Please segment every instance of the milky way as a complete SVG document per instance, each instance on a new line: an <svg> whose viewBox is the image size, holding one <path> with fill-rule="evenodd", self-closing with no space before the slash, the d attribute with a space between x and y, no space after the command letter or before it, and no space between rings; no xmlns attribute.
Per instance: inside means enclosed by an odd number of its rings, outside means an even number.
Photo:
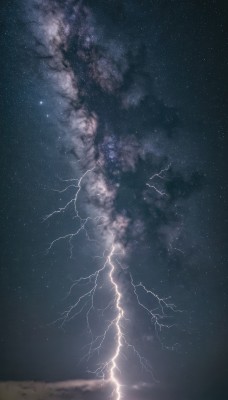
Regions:
<svg viewBox="0 0 228 400"><path fill-rule="evenodd" d="M177 110L167 106L153 93L153 71L149 71L145 46L138 40L128 37L124 30L124 24L115 27L110 19L99 14L99 5L96 10L82 2L36 1L30 11L30 19L34 19L31 24L35 37L36 50L42 62L44 76L51 81L61 101L61 128L67 150L73 154L79 162L82 172L94 167L94 173L87 176L87 186L89 206L95 209L94 214L101 213L107 220L104 227L107 240L109 236L107 230L114 231L122 240L129 241L129 236L146 235L145 226L150 218L149 228L158 233L162 231L167 246L172 245L172 235L180 221L180 198L186 198L202 184L199 174L194 173L189 177L184 177L178 169L173 154L172 136L178 126ZM155 184L160 193L150 189L149 180L153 174L156 180ZM163 179L157 179L156 173L169 166ZM123 8L123 13L127 11L127 3ZM130 194L126 193L126 181ZM167 232L163 232L166 225ZM162 196L163 191L167 196Z"/></svg>

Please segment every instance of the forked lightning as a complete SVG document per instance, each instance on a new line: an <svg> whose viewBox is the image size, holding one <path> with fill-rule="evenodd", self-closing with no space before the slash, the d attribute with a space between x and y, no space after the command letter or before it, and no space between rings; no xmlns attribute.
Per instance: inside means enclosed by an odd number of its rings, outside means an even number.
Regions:
<svg viewBox="0 0 228 400"><path fill-rule="evenodd" d="M119 400L123 399L123 385L119 378L121 369L121 361L127 349L131 350L138 359L142 367L152 374L152 369L149 363L128 340L126 326L128 320L126 316L127 312L124 308L123 295L123 289L119 282L118 276L121 271L121 264L118 259L121 254L119 240L112 233L112 242L106 250L103 256L104 262L96 271L87 276L78 278L71 286L67 296L71 296L75 287L83 283L84 293L75 300L68 309L66 309L56 321L62 326L67 322L71 320L84 311L87 323L87 327L91 337L91 343L88 345L89 349L85 356L88 360L95 353L99 354L109 333L113 333L114 348L113 352L109 359L103 363L99 363L97 368L94 372L98 377L108 380L113 387L112 396L113 400ZM174 325L170 325L165 322L168 316L166 312L178 312L174 304L169 302L169 298L162 298L145 286L142 282L138 283L134 282L132 274L129 273L129 283L138 305L145 311L153 324L158 335L162 328L169 328ZM88 174L93 172L94 168L88 170L82 175L80 179L66 180L71 183L59 192L64 192L73 187L76 191L73 197L62 207L46 216L45 220L64 212L72 205L76 219L79 221L79 226L75 232L57 238L50 243L49 250L60 240L69 240L70 244L71 256L73 251L72 239L84 230L88 236L86 229L87 222L92 219L95 223L102 218L95 218L90 217L84 218L81 217L78 210L78 198L82 188L83 181ZM104 321L104 328L102 334L94 337L90 319L91 312L102 312L102 316L108 310L112 310L113 318L108 323ZM101 311L95 306L98 289L108 283L111 300ZM141 297L142 292L150 298L157 305L152 308L142 302ZM163 179L163 174L170 168L168 167L155 176Z"/></svg>

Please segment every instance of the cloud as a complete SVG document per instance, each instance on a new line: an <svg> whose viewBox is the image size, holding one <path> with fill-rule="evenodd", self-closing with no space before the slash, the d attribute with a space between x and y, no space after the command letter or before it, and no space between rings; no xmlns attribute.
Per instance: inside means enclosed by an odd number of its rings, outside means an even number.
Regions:
<svg viewBox="0 0 228 400"><path fill-rule="evenodd" d="M53 382L49 383L45 382L35 382L31 381L17 382L16 381L0 382L0 400L54 400L107 400L108 396L110 396L111 389L107 382L96 380L69 380L71 381ZM152 386L143 382L141 383L135 384L128 388L131 396L131 400L139 400L139 394L140 396L140 400L149 399L147 393L151 392Z"/></svg>
<svg viewBox="0 0 228 400"><path fill-rule="evenodd" d="M43 399L47 400L55 398L55 400L76 399L74 400L85 399L91 399L91 393L94 399L99 398L103 395L103 397L108 385L101 381L97 380L71 380L73 381L53 382L55 383L37 382L30 381L20 382L16 382L12 381L6 382L0 382L0 400L20 400L24 399L35 400L39 400Z"/></svg>

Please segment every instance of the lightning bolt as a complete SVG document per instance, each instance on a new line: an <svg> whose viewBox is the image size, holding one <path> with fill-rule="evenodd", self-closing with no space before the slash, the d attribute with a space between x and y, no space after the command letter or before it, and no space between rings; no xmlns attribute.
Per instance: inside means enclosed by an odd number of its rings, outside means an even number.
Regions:
<svg viewBox="0 0 228 400"><path fill-rule="evenodd" d="M80 216L78 211L77 206L78 197L81 191L82 187L82 182L88 173L94 171L95 167L92 168L87 170L86 170L84 174L78 179L70 179L64 180L62 181L69 182L75 182L70 184L62 190L58 190L54 189L54 191L56 191L60 193L62 193L73 187L77 189L73 198L72 198L66 203L64 207L60 207L60 208L45 216L43 219L45 221L57 214L59 214L66 211L67 210L69 206L73 204L75 212L75 216L81 221L83 221L83 220Z"/></svg>
<svg viewBox="0 0 228 400"><path fill-rule="evenodd" d="M115 304L117 315L115 322L116 334L117 339L116 342L116 350L111 360L110 377L111 382L114 384L115 389L115 396L116 400L120 400L122 396L121 395L121 387L116 373L118 369L117 364L118 359L120 355L122 344L123 346L123 339L124 337L121 326L121 323L124 317L124 311L121 305L121 300L122 296L118 284L115 280L115 266L112 260L112 256L115 250L115 246L113 245L110 253L108 256L108 261L111 267L109 274L110 282L114 289L115 293Z"/></svg>
<svg viewBox="0 0 228 400"><path fill-rule="evenodd" d="M156 178L163 180L165 179L165 175L166 173L170 168L171 164L169 164L166 168L162 169L157 173L153 174L149 179L152 181ZM155 190L157 194L159 194L161 196L167 196L166 192L159 189L155 184L147 183L146 184L147 186Z"/></svg>
<svg viewBox="0 0 228 400"><path fill-rule="evenodd" d="M88 345L88 351L83 358L89 360L94 353L99 353L103 348L104 343L109 334L112 333L115 344L113 353L107 361L99 364L96 370L88 372L94 373L99 377L110 383L113 388L112 394L113 400L121 400L123 396L122 384L120 379L121 367L121 360L125 354L126 349L132 351L139 361L142 367L153 376L152 368L150 364L128 340L125 330L125 324L128 320L126 317L127 311L124 309L122 288L118 278L119 272L123 270L121 263L117 257L124 256L123 246L121 246L120 239L116 239L114 233L112 233L112 240L109 249L104 251L102 258L104 262L96 271L87 276L81 277L72 283L66 297L72 296L75 288L79 285L85 287L83 294L78 297L75 302L66 309L54 323L58 323L62 329L64 325L82 313L85 313L88 331L92 340ZM151 323L154 325L158 338L160 333L163 328L170 328L175 324L170 324L166 322L170 317L170 313L182 312L168 299L158 296L155 292L148 288L141 282L136 284L131 273L129 273L131 287L137 303L150 318ZM72 188L76 189L74 194L70 200L64 206L49 214L43 219L46 220L56 215L63 213L71 206L73 206L74 216L79 222L79 226L76 231L57 238L52 241L48 249L48 252L58 241L68 239L70 243L70 247L71 257L73 248L72 239L84 230L88 239L90 239L86 228L89 219L98 224L102 217L90 217L82 218L78 210L78 201L84 180L88 174L93 173L95 167L87 170L79 179L74 179L64 180L70 184L61 190L56 191L60 193L66 192ZM107 312L113 312L113 318L109 320L104 329L102 334L94 336L90 317L93 312L100 313L104 317ZM96 297L100 288L101 288L108 282L111 301L103 308L99 310L96 306ZM150 307L142 302L140 295L141 291L148 296L156 306ZM163 174L170 168L168 167L155 175L163 179Z"/></svg>
<svg viewBox="0 0 228 400"><path fill-rule="evenodd" d="M149 316L152 323L154 324L158 339L160 340L159 334L163 328L172 328L175 324L169 324L165 322L170 318L170 311L176 313L180 313L184 310L179 310L174 303L169 302L170 297L164 298L159 297L156 293L149 289L141 282L138 284L134 283L132 275L130 273L131 284L139 306L144 309ZM141 302L137 288L141 288L141 290L157 302L157 307L153 308L153 309L148 307L143 303ZM167 350L169 348L166 346Z"/></svg>
<svg viewBox="0 0 228 400"><path fill-rule="evenodd" d="M73 179L61 180L64 182L71 182L64 189L60 190L53 189L54 191L59 193L63 193L67 191L72 188L76 189L74 196L62 207L46 215L43 219L44 222L51 218L59 214L66 212L69 207L73 205L74 213L74 218L79 221L79 226L77 230L71 233L67 233L65 236L60 236L52 241L48 247L47 252L49 252L56 243L62 240L68 240L70 245L70 254L72 258L73 247L72 243L73 239L77 236L83 231L86 233L87 239L92 240L89 235L86 227L89 221L93 221L98 223L105 219L102 216L93 218L91 217L82 218L79 213L78 208L78 204L77 206L79 196L82 189L82 185L83 181L88 174L93 172L96 167L86 170L84 174L78 179Z"/></svg>

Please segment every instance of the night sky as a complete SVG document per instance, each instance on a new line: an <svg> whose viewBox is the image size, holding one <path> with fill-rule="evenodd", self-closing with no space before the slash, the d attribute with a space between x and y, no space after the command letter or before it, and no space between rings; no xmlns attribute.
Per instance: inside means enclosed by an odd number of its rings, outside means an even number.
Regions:
<svg viewBox="0 0 228 400"><path fill-rule="evenodd" d="M91 339L86 323L86 305L80 314L66 321L61 321L61 315L84 294L84 283L75 286L67 297L73 281L94 273L104 262L114 242L122 254L115 256L115 277L121 290L126 319L123 324L125 336L151 367L152 374L142 367L134 352L127 344L120 359L121 379L125 386L123 399L188 400L222 400L228 398L227 375L228 292L227 205L227 82L227 7L223 1L94 0L74 1L47 0L5 1L0 8L1 52L0 130L1 134L1 187L0 229L1 239L0 287L0 381L42 381L93 380L100 377L91 373L114 352L116 337L110 328L101 351L86 357ZM90 315L93 334L99 336L116 313L106 275L102 276L97 289L95 308ZM136 284L140 300L148 309L159 307L155 297L150 298L139 283L176 306L165 308L165 315L158 322L168 326L160 330L145 308L139 307L132 283ZM77 205L80 217L75 212L72 202L66 210L49 217L50 213L63 207L75 196L75 188L64 189L85 173ZM85 229L74 235L88 216Z"/></svg>

